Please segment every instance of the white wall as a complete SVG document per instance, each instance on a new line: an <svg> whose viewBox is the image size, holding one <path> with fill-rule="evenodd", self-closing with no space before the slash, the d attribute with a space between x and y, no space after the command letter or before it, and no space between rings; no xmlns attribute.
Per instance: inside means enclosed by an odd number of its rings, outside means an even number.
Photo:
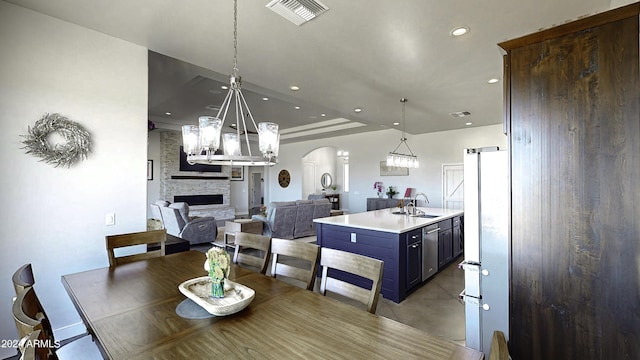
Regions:
<svg viewBox="0 0 640 360"><path fill-rule="evenodd" d="M322 192L323 188L320 181L321 177L324 173L329 173L332 177L332 184L337 185L342 182L337 179L336 164L336 147L322 147L313 150L307 154L304 155L301 160L303 165L306 162L314 163L315 169L315 177L312 179L306 179L303 181L309 181L313 186L315 194L319 194Z"/></svg>
<svg viewBox="0 0 640 360"><path fill-rule="evenodd" d="M442 207L442 164L463 163L463 149L476 147L495 146L506 148L506 137L502 132L502 125L491 126L478 127L412 136L408 136L408 144L420 160L420 169L409 169L409 176L380 176L379 162L386 160L386 154L397 146L400 140L400 132L396 130L387 130L288 144L281 144L279 163L269 169L266 175L267 191L265 202L300 199L302 171L300 158L310 151L322 146L332 146L348 151L351 177L349 194L340 191L342 208L350 212L359 212L366 211L366 197L377 197L373 185L375 181L383 181L385 186L396 186L402 196L406 187L412 187L427 194L430 200L430 206ZM277 181L277 174L282 169L287 169L291 174L291 184L286 188L281 188Z"/></svg>
<svg viewBox="0 0 640 360"><path fill-rule="evenodd" d="M144 230L146 225L147 95L147 49L0 1L0 114L0 165L3 170L0 176L0 197L4 203L0 221L0 339L15 339L17 335L10 309L11 300L14 295L10 277L18 267L29 262L33 264L36 280L36 290L56 330L81 321L61 283L61 275L108 265L104 236L110 234ZM93 147L88 159L70 168L55 168L23 152L20 135L27 133L27 128L47 112L57 112L81 124L92 134ZM105 227L105 213L116 213L116 226ZM15 349L0 349L0 359L15 354Z"/></svg>
<svg viewBox="0 0 640 360"><path fill-rule="evenodd" d="M249 167L244 167L243 172L244 177L242 181L235 180L230 182L230 206L234 208L236 215L247 215L249 212L248 205L249 207L249 191L248 187L250 176L250 171Z"/></svg>
<svg viewBox="0 0 640 360"><path fill-rule="evenodd" d="M161 199L160 192L160 174L161 156L160 147L161 149L160 140L160 130L157 129L148 133L148 142L147 159L153 161L153 180L147 181L147 196L146 203L149 204ZM147 205L147 218L153 218L150 207Z"/></svg>

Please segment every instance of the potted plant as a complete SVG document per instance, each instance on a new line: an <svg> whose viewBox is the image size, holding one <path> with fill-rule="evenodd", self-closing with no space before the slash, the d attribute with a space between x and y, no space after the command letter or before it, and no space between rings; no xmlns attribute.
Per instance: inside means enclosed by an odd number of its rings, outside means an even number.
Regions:
<svg viewBox="0 0 640 360"><path fill-rule="evenodd" d="M398 192L392 187L394 186L389 186L386 193L389 199L392 199L394 195L398 194Z"/></svg>
<svg viewBox="0 0 640 360"><path fill-rule="evenodd" d="M381 197L381 195L384 189L383 183L379 181L376 181L373 186L374 189L376 190L378 197Z"/></svg>

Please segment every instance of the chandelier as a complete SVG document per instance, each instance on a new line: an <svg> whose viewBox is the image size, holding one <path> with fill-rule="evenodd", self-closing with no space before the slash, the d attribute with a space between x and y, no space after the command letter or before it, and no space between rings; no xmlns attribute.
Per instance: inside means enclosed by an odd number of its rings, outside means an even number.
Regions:
<svg viewBox="0 0 640 360"><path fill-rule="evenodd" d="M387 166L399 167L414 168L419 168L419 163L416 155L413 154L407 143L407 139L405 136L405 105L407 101L406 97L401 99L402 107L402 135L400 143L393 151L388 153L387 158ZM403 143L408 150L410 154L399 153L398 150Z"/></svg>
<svg viewBox="0 0 640 360"><path fill-rule="evenodd" d="M233 71L230 77L230 85L229 90L216 116L199 116L199 125L186 125L182 126L183 149L187 156L187 163L192 164L257 166L274 165L277 161L280 137L278 124L270 122L261 122L257 125L242 93L241 86L241 80L237 64L237 0L234 0L234 62ZM235 114L235 126L231 125L235 132L221 134L229 108L232 103ZM261 155L253 155L249 142L249 132L258 132L258 147ZM249 154L244 156L241 151L242 134ZM255 131L250 131L247 126L249 120ZM219 152L222 134L223 154Z"/></svg>

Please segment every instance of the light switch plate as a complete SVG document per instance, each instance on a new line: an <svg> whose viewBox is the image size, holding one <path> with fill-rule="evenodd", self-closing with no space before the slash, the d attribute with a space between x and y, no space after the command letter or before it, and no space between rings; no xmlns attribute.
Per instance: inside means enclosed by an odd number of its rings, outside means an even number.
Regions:
<svg viewBox="0 0 640 360"><path fill-rule="evenodd" d="M350 240L352 243L356 243L356 235L358 234L354 233L349 234L351 235Z"/></svg>
<svg viewBox="0 0 640 360"><path fill-rule="evenodd" d="M105 224L106 226L110 226L115 225L115 213L109 213L105 215Z"/></svg>

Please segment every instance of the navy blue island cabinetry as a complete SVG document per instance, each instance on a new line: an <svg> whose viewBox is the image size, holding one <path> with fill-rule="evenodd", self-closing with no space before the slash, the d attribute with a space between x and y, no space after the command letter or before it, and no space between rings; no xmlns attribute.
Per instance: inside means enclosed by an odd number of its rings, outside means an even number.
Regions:
<svg viewBox="0 0 640 360"><path fill-rule="evenodd" d="M317 242L319 246L342 250L378 259L384 261L383 279L381 290L382 296L397 303L402 302L411 291L422 283L423 239L423 228L429 225L461 216L463 210L450 210L431 208L419 208L426 214L432 217L418 217L393 214L397 209L387 209L315 219L317 232ZM343 273L339 274L342 279L359 285L370 286L370 281L350 274Z"/></svg>

